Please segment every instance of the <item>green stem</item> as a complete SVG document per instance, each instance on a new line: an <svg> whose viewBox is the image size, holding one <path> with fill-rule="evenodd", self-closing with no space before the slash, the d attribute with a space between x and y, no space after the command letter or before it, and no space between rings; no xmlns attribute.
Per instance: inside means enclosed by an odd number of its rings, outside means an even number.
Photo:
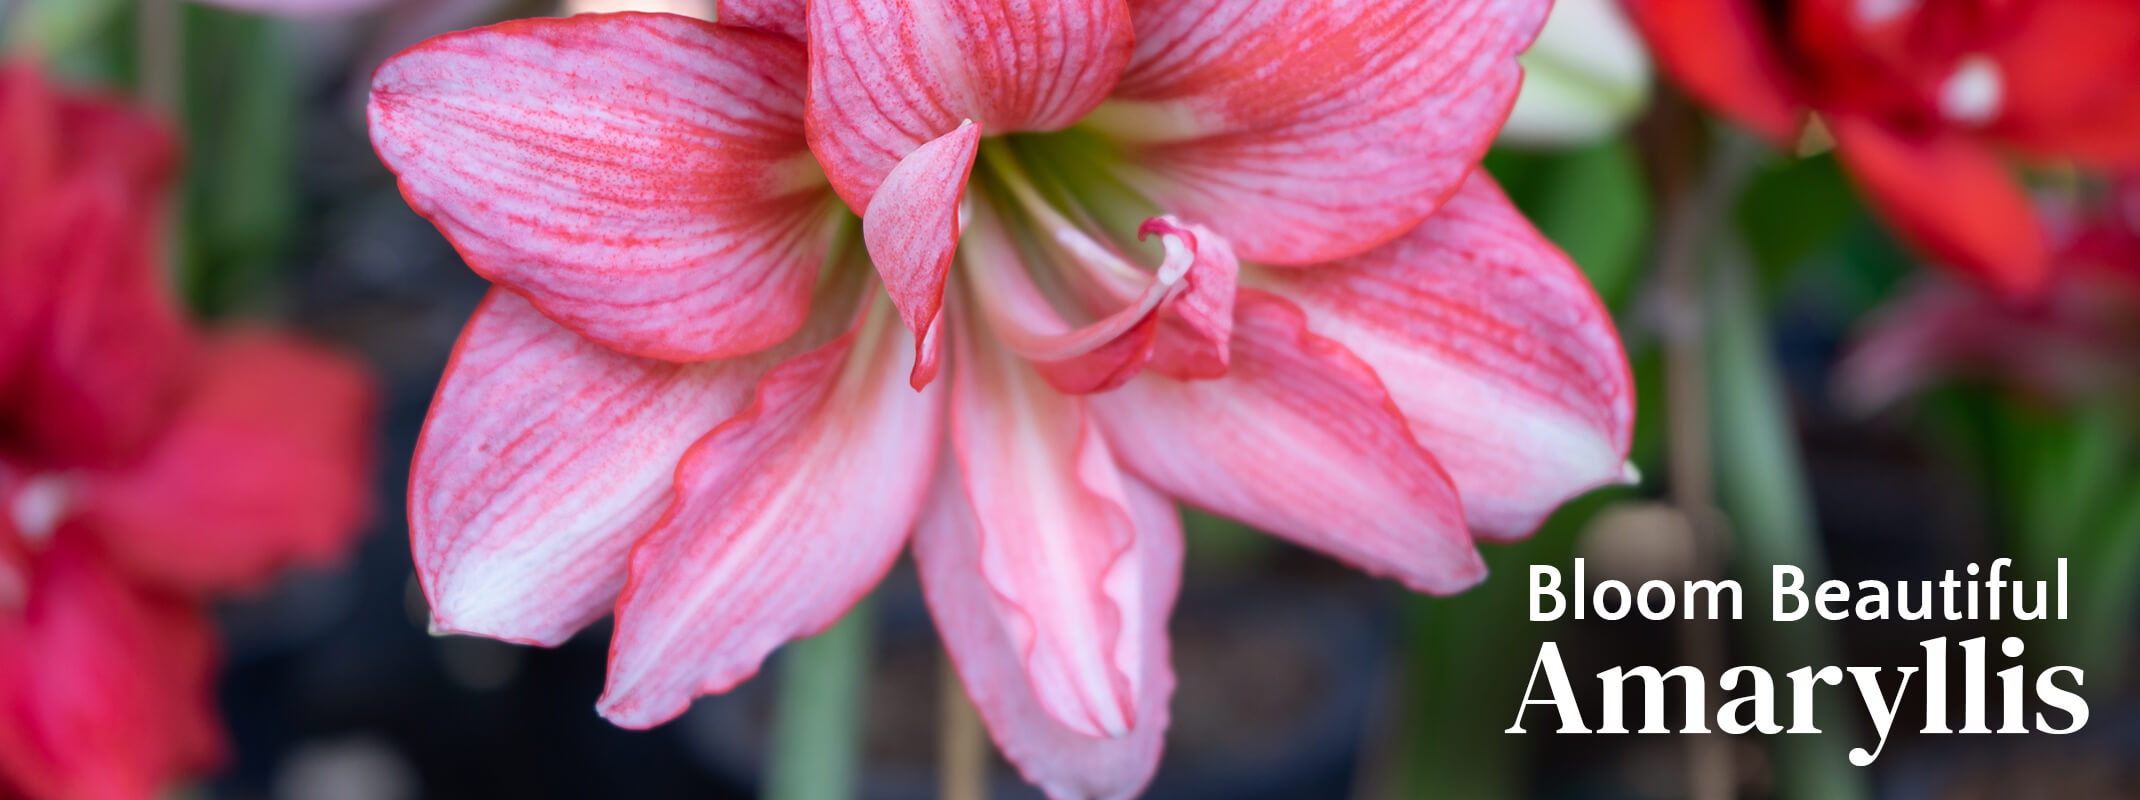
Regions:
<svg viewBox="0 0 2140 800"><path fill-rule="evenodd" d="M1715 252L1718 269L1709 282L1707 319L1710 323L1708 361L1719 503L1734 524L1733 571L1747 585L1767 586L1771 564L1790 564L1804 569L1809 586L1825 578L1826 568L1780 376L1766 335L1766 314L1749 281L1743 252ZM1851 715L1842 695L1831 692L1817 695L1815 715L1825 734L1771 736L1779 797L1848 800L1871 797L1861 770L1848 765L1846 755L1852 744ZM1831 627L1816 618L1781 624L1772 621L1764 592L1753 592L1747 619L1748 643L1756 662L1773 671L1840 663Z"/></svg>
<svg viewBox="0 0 2140 800"><path fill-rule="evenodd" d="M1528 737L1503 733L1514 717L1542 642L1550 640L1559 623L1527 622L1527 571L1531 564L1571 565L1578 535L1598 510L1631 494L1625 489L1611 489L1577 499L1555 514L1529 541L1483 549L1492 578L1465 594L1444 598L1409 597L1405 608L1406 628L1407 717L1398 736L1393 778L1368 776L1391 788L1385 798L1499 800L1523 797L1530 794ZM1549 730L1559 722L1533 713L1525 724Z"/></svg>
<svg viewBox="0 0 2140 800"><path fill-rule="evenodd" d="M2116 485L2121 489L2107 504L2096 528L2086 531L2071 552L2070 564L2074 598L2071 620L2060 626L2054 644L2062 653L2056 663L2079 665L2090 677L2090 691L2108 694L2124 683L2129 642L2126 633L2132 630L2140 584L2133 576L2140 567L2140 473L2127 472Z"/></svg>
<svg viewBox="0 0 2140 800"><path fill-rule="evenodd" d="M866 684L874 622L873 600L865 596L834 627L815 637L791 644L783 656L765 797L771 800L836 800L855 796L860 761L861 727L866 701Z"/></svg>
<svg viewBox="0 0 2140 800"><path fill-rule="evenodd" d="M5 43L4 49L11 55L25 54L47 61L67 54L90 40L119 13L124 4L115 0L0 0L0 41Z"/></svg>

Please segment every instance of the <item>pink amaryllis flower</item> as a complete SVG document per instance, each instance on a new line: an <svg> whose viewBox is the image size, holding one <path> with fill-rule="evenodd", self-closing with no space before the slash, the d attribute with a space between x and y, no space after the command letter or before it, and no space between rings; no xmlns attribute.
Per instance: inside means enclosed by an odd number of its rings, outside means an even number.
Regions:
<svg viewBox="0 0 2140 800"><path fill-rule="evenodd" d="M828 627L888 570L909 539L943 640L996 742L1027 778L1058 797L1121 796L1141 788L1155 766L1173 684L1164 629L1180 575L1178 500L1236 518L1425 592L1457 592L1483 577L1472 537L1521 538L1566 497L1622 477L1631 416L1629 376L1608 316L1575 268L1475 169L1521 82L1515 59L1541 23L1547 3L1474 0L1309 4L1272 0L812 0L723 4L721 24L644 13L514 22L432 39L387 62L374 77L370 116L374 144L412 202L495 288L458 342L416 454L410 501L414 556L439 629L552 646L614 609L616 624L601 714L631 728L655 725L750 676L777 645Z"/></svg>
<svg viewBox="0 0 2140 800"><path fill-rule="evenodd" d="M1880 214L1922 253L1967 277L2010 296L2040 290L2051 270L2051 245L2030 210L2029 198L2004 161L2005 154L2122 169L2140 167L2140 3L2114 0L1622 0L1652 45L1663 70L1697 99L1784 147L1795 147L1810 113L1819 115L1834 140L1836 154Z"/></svg>
<svg viewBox="0 0 2140 800"><path fill-rule="evenodd" d="M367 510L372 386L365 373L345 358L280 334L254 329L202 332L189 325L162 285L158 225L175 167L176 150L163 125L113 100L61 94L27 66L0 66L0 797L34 800L148 800L215 763L223 746L212 707L214 642L204 605L216 595L259 585L285 566L333 560L358 529Z"/></svg>

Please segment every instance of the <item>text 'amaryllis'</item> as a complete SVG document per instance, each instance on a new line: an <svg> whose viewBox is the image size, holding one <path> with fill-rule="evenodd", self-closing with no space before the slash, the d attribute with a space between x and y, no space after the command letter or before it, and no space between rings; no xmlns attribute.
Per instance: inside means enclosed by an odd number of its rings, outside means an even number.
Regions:
<svg viewBox="0 0 2140 800"><path fill-rule="evenodd" d="M372 140L414 207L444 230L474 269L499 284L464 331L418 448L410 497L415 556L439 629L554 645L613 609L618 618L601 712L623 726L653 726L752 675L773 648L829 626L888 570L910 536L931 609L963 681L1002 750L1031 780L1059 798L1132 795L1155 769L1172 686L1165 626L1181 573L1177 500L1239 519L1425 592L1459 592L1484 576L1472 537L1520 538L1568 496L1622 478L1632 413L1630 379L1608 316L1573 265L1531 228L1475 165L1508 112L1546 2L1487 0L1306 4L1270 0L820 0L723 3L719 24L642 13L517 22L435 38L389 61L374 78Z"/></svg>

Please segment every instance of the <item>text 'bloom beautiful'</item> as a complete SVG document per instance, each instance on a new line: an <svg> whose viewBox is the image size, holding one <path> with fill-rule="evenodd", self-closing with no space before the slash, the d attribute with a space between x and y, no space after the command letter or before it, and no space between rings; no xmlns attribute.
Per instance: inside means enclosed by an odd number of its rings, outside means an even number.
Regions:
<svg viewBox="0 0 2140 800"><path fill-rule="evenodd" d="M602 713L623 726L653 726L752 675L773 648L828 627L888 570L909 539L943 640L997 744L1026 777L1058 797L1121 796L1139 790L1155 768L1173 682L1164 629L1180 576L1178 500L1239 519L1425 592L1458 592L1484 575L1471 537L1520 538L1566 497L1621 478L1632 410L1628 374L1608 317L1574 266L1530 227L1475 165L1506 115L1522 76L1515 60L1543 20L1546 3L1485 0L1308 4L1268 0L928 0L723 3L720 23L641 13L516 22L431 39L386 63L373 80L372 141L412 202L496 288L463 332L417 451L410 501L415 558L440 629L553 645L614 609L617 620Z"/></svg>

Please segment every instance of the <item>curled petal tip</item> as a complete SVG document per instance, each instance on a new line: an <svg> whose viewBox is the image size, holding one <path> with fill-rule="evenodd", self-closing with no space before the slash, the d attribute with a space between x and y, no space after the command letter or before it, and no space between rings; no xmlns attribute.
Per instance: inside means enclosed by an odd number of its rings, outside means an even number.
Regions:
<svg viewBox="0 0 2140 800"><path fill-rule="evenodd" d="M1643 476L1640 470L1632 461L1623 463L1620 475L1620 484L1627 486L1641 486Z"/></svg>
<svg viewBox="0 0 2140 800"><path fill-rule="evenodd" d="M1139 226L1138 233L1138 240L1142 241L1152 235L1187 237L1193 246L1194 240L1194 234L1177 219L1169 215L1149 218Z"/></svg>
<svg viewBox="0 0 2140 800"><path fill-rule="evenodd" d="M910 372L909 385L917 392L925 390L938 374L940 347L939 341L943 320L940 312L928 322L924 334L916 340L914 366Z"/></svg>
<svg viewBox="0 0 2140 800"><path fill-rule="evenodd" d="M1170 217L1155 217L1143 222L1138 231L1139 242L1145 240L1149 235L1156 234L1160 236L1165 256L1155 277L1159 282L1170 287L1180 282L1187 274L1196 261L1199 251L1199 243L1194 231L1182 225Z"/></svg>

